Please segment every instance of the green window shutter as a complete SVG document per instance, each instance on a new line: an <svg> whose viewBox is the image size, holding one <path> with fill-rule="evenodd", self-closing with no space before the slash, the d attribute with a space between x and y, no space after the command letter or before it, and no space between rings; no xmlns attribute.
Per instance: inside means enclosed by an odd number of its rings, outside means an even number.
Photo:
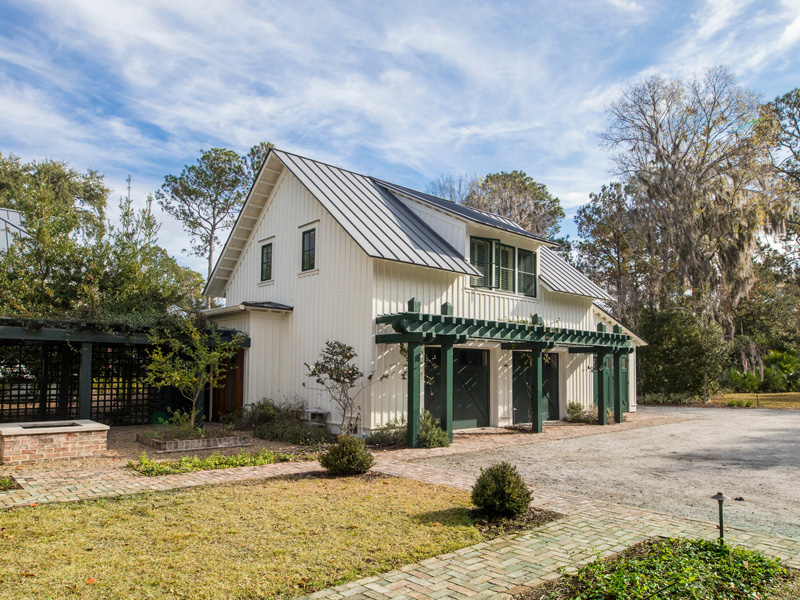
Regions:
<svg viewBox="0 0 800 600"><path fill-rule="evenodd" d="M315 229L311 229L302 233L302 271L307 271L315 269L315 248L316 244L315 235Z"/></svg>
<svg viewBox="0 0 800 600"><path fill-rule="evenodd" d="M490 276L487 272L489 265L489 243L479 238L470 238L470 264L478 270L481 274L479 277L475 276L471 277L470 284L473 287L490 287Z"/></svg>
<svg viewBox="0 0 800 600"><path fill-rule="evenodd" d="M536 253L532 251L520 249L518 253L519 262L518 266L519 276L519 291L527 296L535 297L537 293L536 262Z"/></svg>
<svg viewBox="0 0 800 600"><path fill-rule="evenodd" d="M268 281L272 279L272 243L262 245L261 262L261 281Z"/></svg>

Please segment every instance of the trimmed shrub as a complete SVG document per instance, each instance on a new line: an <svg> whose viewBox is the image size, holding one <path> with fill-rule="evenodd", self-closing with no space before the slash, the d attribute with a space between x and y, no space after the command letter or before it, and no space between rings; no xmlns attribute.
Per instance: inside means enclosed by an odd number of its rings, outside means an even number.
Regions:
<svg viewBox="0 0 800 600"><path fill-rule="evenodd" d="M482 470L472 490L472 502L479 508L492 515L518 515L527 511L533 497L515 467L507 462L500 462Z"/></svg>
<svg viewBox="0 0 800 600"><path fill-rule="evenodd" d="M448 433L442 429L440 421L425 409L421 417L419 438L421 447L427 448L446 447L450 446L450 441Z"/></svg>
<svg viewBox="0 0 800 600"><path fill-rule="evenodd" d="M271 399L265 399L260 402L249 405L222 419L234 429L253 430L253 434L256 438L275 440L298 445L315 445L331 442L332 436L326 428L312 425L303 420L303 410L302 405L294 404L283 406L276 405Z"/></svg>
<svg viewBox="0 0 800 600"><path fill-rule="evenodd" d="M584 407L581 403L572 401L567 404L567 414L566 421L576 423L588 423L597 422L596 414L584 408Z"/></svg>
<svg viewBox="0 0 800 600"><path fill-rule="evenodd" d="M372 454L366 449L362 440L349 435L342 435L320 458L321 465L333 475L353 475L365 473L371 468L374 462Z"/></svg>
<svg viewBox="0 0 800 600"><path fill-rule="evenodd" d="M365 441L367 445L386 447L390 447L405 446L407 439L407 426L403 417L399 420L390 420L383 426L373 431L367 436Z"/></svg>

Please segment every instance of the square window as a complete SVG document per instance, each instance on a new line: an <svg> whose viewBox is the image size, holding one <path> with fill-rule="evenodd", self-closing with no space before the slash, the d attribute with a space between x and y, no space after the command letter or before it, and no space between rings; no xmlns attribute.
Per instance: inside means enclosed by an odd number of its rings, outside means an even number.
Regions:
<svg viewBox="0 0 800 600"><path fill-rule="evenodd" d="M262 246L261 253L261 281L268 281L272 279L272 243L269 243Z"/></svg>
<svg viewBox="0 0 800 600"><path fill-rule="evenodd" d="M311 229L302 233L302 270L303 272L315 269L315 229Z"/></svg>

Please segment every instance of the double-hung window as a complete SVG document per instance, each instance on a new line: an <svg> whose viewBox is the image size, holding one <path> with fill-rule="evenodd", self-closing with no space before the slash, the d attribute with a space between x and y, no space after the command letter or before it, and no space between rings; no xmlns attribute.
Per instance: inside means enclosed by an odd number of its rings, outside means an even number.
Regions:
<svg viewBox="0 0 800 600"><path fill-rule="evenodd" d="M535 297L537 293L536 260L536 253L528 250L518 249L518 265L519 287L519 292L527 296Z"/></svg>
<svg viewBox="0 0 800 600"><path fill-rule="evenodd" d="M315 254L316 242L315 229L310 229L302 233L302 270L303 272L315 269Z"/></svg>
<svg viewBox="0 0 800 600"><path fill-rule="evenodd" d="M516 259L514 247L497 243L496 248L495 273L495 288L505 292L516 292Z"/></svg>
<svg viewBox="0 0 800 600"><path fill-rule="evenodd" d="M272 280L272 267L273 245L272 243L268 243L261 246L261 281L264 282Z"/></svg>

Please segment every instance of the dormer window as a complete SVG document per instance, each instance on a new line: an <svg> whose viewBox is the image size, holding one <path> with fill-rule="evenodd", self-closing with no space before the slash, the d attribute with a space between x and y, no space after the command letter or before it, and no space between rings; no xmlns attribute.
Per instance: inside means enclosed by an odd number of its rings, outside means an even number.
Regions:
<svg viewBox="0 0 800 600"><path fill-rule="evenodd" d="M518 264L519 292L527 296L535 297L537 293L536 260L536 253L528 250L518 249Z"/></svg>
<svg viewBox="0 0 800 600"><path fill-rule="evenodd" d="M503 244L496 240L477 237L470 237L470 264L480 272L482 276L473 276L470 280L470 287L494 289L505 292L522 294L535 298L537 294L536 261L536 251L518 249L513 246Z"/></svg>

